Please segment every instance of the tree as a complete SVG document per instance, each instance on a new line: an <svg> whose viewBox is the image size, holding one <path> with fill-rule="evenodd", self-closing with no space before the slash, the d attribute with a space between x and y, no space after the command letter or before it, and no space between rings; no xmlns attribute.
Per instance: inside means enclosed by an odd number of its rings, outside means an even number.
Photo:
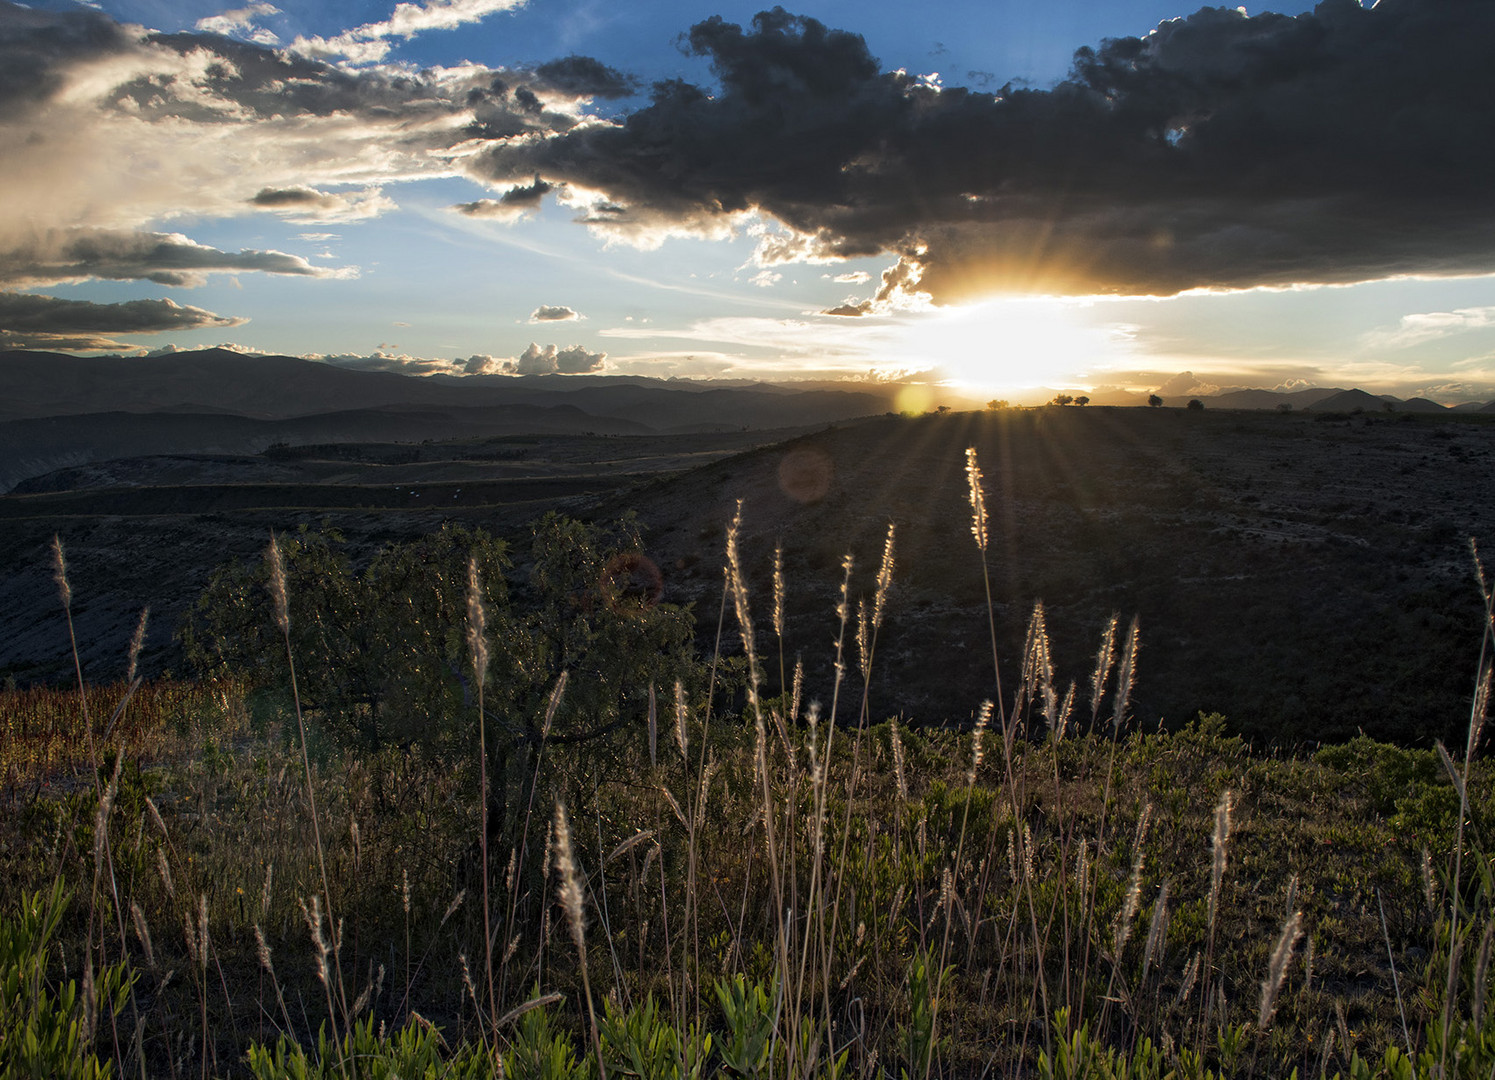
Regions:
<svg viewBox="0 0 1495 1080"><path fill-rule="evenodd" d="M381 549L361 573L354 568L338 532L315 533L306 529L278 541L285 570L292 656L296 665L297 689L304 706L317 714L325 730L336 739L374 747L389 743L420 743L439 751L456 736L447 720L458 713L467 693L466 676L471 667L464 640L468 562L476 558L490 625L496 636L508 637L507 544L480 531L445 525L439 532ZM203 674L229 674L288 694L290 677L285 641L272 616L266 564L260 559L220 567L198 598L182 630L186 658Z"/></svg>
<svg viewBox="0 0 1495 1080"><path fill-rule="evenodd" d="M1148 407L1156 408L1161 407L1164 403L1163 399L1156 394L1150 394L1147 400Z"/></svg>
<svg viewBox="0 0 1495 1080"><path fill-rule="evenodd" d="M1004 410L1010 407L1009 402L1005 399L993 399L987 402L986 409L993 411L997 411Z"/></svg>
<svg viewBox="0 0 1495 1080"><path fill-rule="evenodd" d="M1050 404L1058 406L1067 406L1073 403L1074 399L1070 394L1060 393L1055 395Z"/></svg>
<svg viewBox="0 0 1495 1080"><path fill-rule="evenodd" d="M670 688L678 677L691 689L698 682L689 610L662 602L662 578L644 554L637 525L628 519L606 528L550 513L533 526L530 579L510 594L508 544L484 532L455 526L381 549L361 571L354 567L338 534L305 531L281 541L298 692L332 737L368 746L419 745L435 754L467 751L476 700L466 628L469 560L476 559L490 645L484 710L513 742L536 742L550 691L563 671L572 677L552 726L553 738L574 743L609 734L645 712L649 686ZM290 678L285 643L272 615L264 562L255 560L222 567L200 595L182 632L187 659L205 674L231 674L288 695Z"/></svg>
<svg viewBox="0 0 1495 1080"><path fill-rule="evenodd" d="M1187 404L1187 409L1191 411L1203 411L1205 407L1203 401L1197 398L1192 398Z"/></svg>
<svg viewBox="0 0 1495 1080"><path fill-rule="evenodd" d="M1089 404L1091 399L1087 396L1079 396L1074 399L1074 404L1078 406L1085 406Z"/></svg>

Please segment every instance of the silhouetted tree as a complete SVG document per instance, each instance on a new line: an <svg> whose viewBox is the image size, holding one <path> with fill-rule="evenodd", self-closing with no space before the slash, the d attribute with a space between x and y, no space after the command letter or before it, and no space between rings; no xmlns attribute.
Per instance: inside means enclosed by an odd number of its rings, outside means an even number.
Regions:
<svg viewBox="0 0 1495 1080"><path fill-rule="evenodd" d="M1187 409L1191 411L1202 411L1205 407L1203 402L1197 398L1193 398L1187 404Z"/></svg>
<svg viewBox="0 0 1495 1080"><path fill-rule="evenodd" d="M1074 404L1078 406L1084 406L1090 404L1090 398L1087 396L1079 396L1074 399Z"/></svg>
<svg viewBox="0 0 1495 1080"><path fill-rule="evenodd" d="M1003 410L1009 408L1009 402L1005 399L992 399L987 403L986 408L993 411Z"/></svg>
<svg viewBox="0 0 1495 1080"><path fill-rule="evenodd" d="M1072 404L1074 400L1073 396L1063 393L1055 395L1050 404L1061 406L1066 406Z"/></svg>
<svg viewBox="0 0 1495 1080"><path fill-rule="evenodd" d="M1161 407L1164 403L1162 398L1155 394L1153 394L1148 397L1147 402L1148 406L1154 408Z"/></svg>

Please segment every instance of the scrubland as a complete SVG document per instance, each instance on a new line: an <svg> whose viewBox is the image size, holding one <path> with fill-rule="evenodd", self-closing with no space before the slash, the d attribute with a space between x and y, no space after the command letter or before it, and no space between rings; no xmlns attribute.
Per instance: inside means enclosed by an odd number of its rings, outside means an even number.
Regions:
<svg viewBox="0 0 1495 1080"><path fill-rule="evenodd" d="M1083 671L1057 671L1043 606L1032 607L1020 652L1004 651L991 594L987 486L971 453L964 558L987 599L986 698L943 725L886 715L877 637L900 594L897 528L879 550L849 554L832 584L816 680L783 647L789 582L777 551L750 553L771 572L749 581L738 518L726 525L716 638L691 642L692 620L660 601L634 535L550 518L538 528L527 581L508 586L509 552L477 533L447 532L353 568L309 533L274 544L265 561L225 569L205 593L186 633L197 679L126 681L0 694L0 872L9 885L0 930L0 1075L654 1078L1203 1077L1495 1076L1488 968L1495 935L1492 774L1478 753L1495 643L1490 594L1475 553L1468 586L1484 603L1483 638L1469 641L1472 670L1462 744L1418 749L1363 738L1289 754L1243 742L1233 717L1206 714L1165 730L1139 725L1129 703L1146 661L1146 633L1124 612L1106 619ZM54 565L62 608L74 603L61 544ZM875 567L866 596L854 595L852 566Z"/></svg>

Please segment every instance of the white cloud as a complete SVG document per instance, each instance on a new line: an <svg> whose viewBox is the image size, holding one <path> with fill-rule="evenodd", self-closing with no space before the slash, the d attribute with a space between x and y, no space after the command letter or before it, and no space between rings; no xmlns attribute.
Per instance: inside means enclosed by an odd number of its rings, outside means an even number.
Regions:
<svg viewBox="0 0 1495 1080"><path fill-rule="evenodd" d="M329 39L318 37L297 37L290 47L290 52L321 59L342 58L355 65L382 61L391 48L388 38L408 39L427 30L453 29L467 23L476 22L494 13L513 10L524 5L525 0L427 0L426 3L398 3L388 19L360 26Z"/></svg>
<svg viewBox="0 0 1495 1080"><path fill-rule="evenodd" d="M279 44L279 38L270 30L253 26L256 19L281 13L279 9L269 3L257 2L242 8L225 11L217 15L199 19L194 28L200 32L247 38L254 43L271 46Z"/></svg>
<svg viewBox="0 0 1495 1080"><path fill-rule="evenodd" d="M295 223L333 223L369 219L396 208L396 204L376 186L346 192L326 192L303 184L285 188L263 188L249 200L253 208L275 213Z"/></svg>
<svg viewBox="0 0 1495 1080"><path fill-rule="evenodd" d="M562 305L540 305L529 316L529 323L577 321L583 318L579 313L569 307Z"/></svg>
<svg viewBox="0 0 1495 1080"><path fill-rule="evenodd" d="M1370 348L1397 349L1413 347L1461 333L1495 327L1495 305L1455 309L1450 311L1416 313L1402 316L1396 328L1383 328L1371 331L1361 337L1362 344Z"/></svg>

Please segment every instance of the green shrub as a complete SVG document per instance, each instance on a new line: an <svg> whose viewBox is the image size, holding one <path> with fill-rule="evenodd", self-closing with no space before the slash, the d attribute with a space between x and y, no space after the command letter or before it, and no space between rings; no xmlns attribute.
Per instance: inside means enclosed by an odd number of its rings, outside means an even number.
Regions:
<svg viewBox="0 0 1495 1080"><path fill-rule="evenodd" d="M16 911L0 920L0 1079L11 1080L26 1078L65 1080L103 1080L114 1075L113 1062L99 1060L93 1044L101 1015L117 1015L126 1003L131 979L123 962L107 966L81 992L75 979L58 985L48 977L48 955L68 902L59 879L48 892L22 892Z"/></svg>

